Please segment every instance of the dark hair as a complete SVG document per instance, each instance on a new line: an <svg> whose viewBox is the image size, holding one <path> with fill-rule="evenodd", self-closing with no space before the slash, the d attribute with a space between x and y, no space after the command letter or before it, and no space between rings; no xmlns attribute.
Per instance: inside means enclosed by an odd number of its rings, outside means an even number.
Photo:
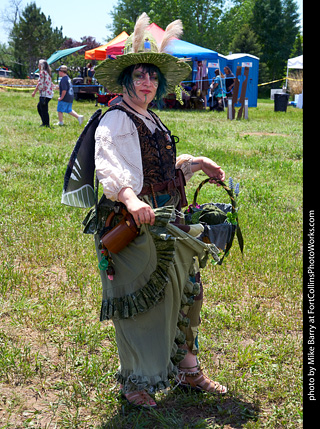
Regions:
<svg viewBox="0 0 320 429"><path fill-rule="evenodd" d="M151 74L153 73L157 73L159 85L158 86L155 98L158 102L166 93L167 85L167 81L165 77L158 67L152 64L146 63L141 63L139 64L131 65L124 69L120 74L117 80L118 84L125 87L127 89L129 96L132 92L135 96L136 94L133 82L132 75L133 71L138 68L142 66L143 72Z"/></svg>

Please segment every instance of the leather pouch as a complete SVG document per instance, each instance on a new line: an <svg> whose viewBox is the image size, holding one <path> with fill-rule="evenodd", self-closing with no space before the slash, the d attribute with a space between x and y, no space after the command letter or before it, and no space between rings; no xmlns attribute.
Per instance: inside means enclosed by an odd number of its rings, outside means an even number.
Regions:
<svg viewBox="0 0 320 429"><path fill-rule="evenodd" d="M112 253L118 253L128 245L139 234L139 230L136 224L132 215L128 211L123 208L121 212L123 216L119 223L101 237L101 243L106 249ZM105 226L106 228L110 227L111 222L115 215L115 212L112 212L107 218Z"/></svg>

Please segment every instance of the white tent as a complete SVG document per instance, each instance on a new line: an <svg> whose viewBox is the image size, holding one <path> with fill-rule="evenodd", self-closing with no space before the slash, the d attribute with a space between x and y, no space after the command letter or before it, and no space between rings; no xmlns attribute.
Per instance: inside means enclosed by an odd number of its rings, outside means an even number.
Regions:
<svg viewBox="0 0 320 429"><path fill-rule="evenodd" d="M288 77L289 69L303 69L303 55L296 57L287 60L287 68L286 85L286 89L287 87ZM296 96L295 94L295 99L297 107L302 108L303 106L303 94L297 94Z"/></svg>
<svg viewBox="0 0 320 429"><path fill-rule="evenodd" d="M299 69L303 69L303 55L301 55L299 56L294 58L288 59L287 65L287 69L292 68Z"/></svg>
<svg viewBox="0 0 320 429"><path fill-rule="evenodd" d="M287 87L287 81L288 77L289 69L303 69L303 55L296 57L287 60L287 68L286 85L286 89Z"/></svg>

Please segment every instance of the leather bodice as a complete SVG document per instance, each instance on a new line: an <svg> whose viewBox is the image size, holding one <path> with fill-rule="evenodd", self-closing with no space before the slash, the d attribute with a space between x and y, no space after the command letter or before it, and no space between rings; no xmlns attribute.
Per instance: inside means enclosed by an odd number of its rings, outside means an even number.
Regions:
<svg viewBox="0 0 320 429"><path fill-rule="evenodd" d="M142 119L122 106L117 105L110 108L108 111L115 110L120 110L126 113L130 119L134 122L138 132L140 143L144 179L143 186L164 182L173 179L175 176L176 148L175 137L171 135L170 131L164 126L156 114L150 111L148 111L152 116L160 129L157 128L154 133L151 132ZM167 131L161 130L161 124L166 130Z"/></svg>

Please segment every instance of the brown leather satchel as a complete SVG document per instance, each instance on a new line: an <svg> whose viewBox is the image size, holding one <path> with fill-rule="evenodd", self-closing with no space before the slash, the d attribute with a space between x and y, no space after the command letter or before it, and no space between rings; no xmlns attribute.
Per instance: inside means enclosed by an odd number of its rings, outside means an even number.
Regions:
<svg viewBox="0 0 320 429"><path fill-rule="evenodd" d="M101 237L101 242L105 248L109 250L112 253L118 253L128 245L139 234L139 230L135 222L133 217L126 209L122 208L121 212L123 216L119 223ZM106 228L110 227L111 222L115 215L114 210L107 218L105 226Z"/></svg>

